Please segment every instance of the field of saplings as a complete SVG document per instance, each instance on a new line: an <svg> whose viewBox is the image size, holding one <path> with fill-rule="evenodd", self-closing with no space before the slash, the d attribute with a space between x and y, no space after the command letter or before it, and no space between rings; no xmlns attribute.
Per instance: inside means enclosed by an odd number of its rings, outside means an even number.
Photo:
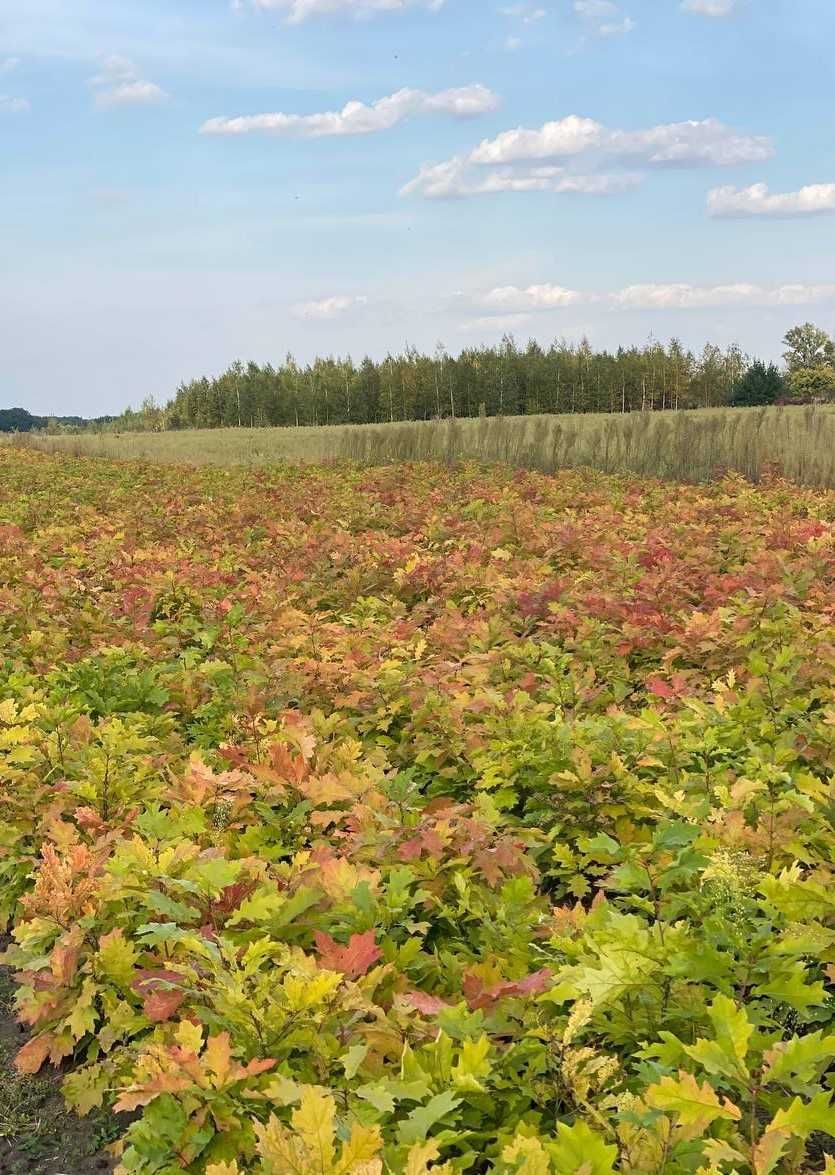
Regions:
<svg viewBox="0 0 835 1175"><path fill-rule="evenodd" d="M121 1136L112 1146L121 1175L486 1175L761 1175L835 1171L835 493L734 477L695 487L573 470L552 476L475 464L224 469L112 462L5 449L0 455L0 912L21 1032L16 1064L20 1077L60 1070L64 1099L78 1116L113 1110Z"/></svg>

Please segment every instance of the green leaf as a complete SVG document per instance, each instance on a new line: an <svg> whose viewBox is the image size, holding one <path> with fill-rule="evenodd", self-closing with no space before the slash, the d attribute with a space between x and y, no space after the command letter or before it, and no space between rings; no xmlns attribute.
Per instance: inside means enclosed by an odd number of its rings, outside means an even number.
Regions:
<svg viewBox="0 0 835 1175"><path fill-rule="evenodd" d="M763 1073L763 1081L767 1083L779 1083L801 1091L804 1087L817 1082L821 1074L835 1058L835 1035L823 1036L822 1029L802 1037L793 1037L789 1041L779 1042L764 1055L766 1066Z"/></svg>
<svg viewBox="0 0 835 1175"><path fill-rule="evenodd" d="M744 1062L753 1028L743 1008L737 1008L736 1004L726 996L718 994L709 1009L709 1016L714 1028L715 1040L699 1039L693 1046L685 1046L685 1052L711 1074L746 1080L750 1076Z"/></svg>
<svg viewBox="0 0 835 1175"><path fill-rule="evenodd" d="M714 1121L721 1120L739 1121L741 1114L740 1110L725 1098L721 1103L714 1089L707 1083L700 1085L691 1074L680 1071L677 1078L666 1076L647 1090L646 1101L651 1107L676 1116L683 1127L693 1127L694 1134L706 1130Z"/></svg>
<svg viewBox="0 0 835 1175"><path fill-rule="evenodd" d="M755 987L755 994L768 997L787 1004L799 1012L806 1012L809 1008L822 1006L826 1004L828 997L824 984L819 981L812 984L806 983L807 971L802 962L796 962L789 971L765 984Z"/></svg>
<svg viewBox="0 0 835 1175"><path fill-rule="evenodd" d="M821 1091L807 1103L796 1097L788 1108L778 1110L768 1128L768 1132L777 1131L787 1131L799 1138L805 1140L813 1133L820 1132L835 1137L835 1108L832 1104L832 1094Z"/></svg>
<svg viewBox="0 0 835 1175"><path fill-rule="evenodd" d="M398 1141L404 1145L425 1140L433 1127L445 1117L458 1108L461 1100L448 1090L435 1096L424 1106L418 1107L411 1112L406 1120L400 1123L398 1129Z"/></svg>
<svg viewBox="0 0 835 1175"><path fill-rule="evenodd" d="M189 872L190 879L196 881L203 891L217 897L225 889L233 884L240 874L243 865L242 861L231 861L221 857L207 857L199 860L192 866Z"/></svg>
<svg viewBox="0 0 835 1175"><path fill-rule="evenodd" d="M260 925L269 924L273 918L281 909L285 905L287 900L275 885L263 885L245 899L228 920L226 925L233 926L246 922Z"/></svg>
<svg viewBox="0 0 835 1175"><path fill-rule="evenodd" d="M392 1113L395 1109L396 1104L393 1095L381 1081L364 1085L356 1089L356 1095L371 1105L382 1114Z"/></svg>
<svg viewBox="0 0 835 1175"><path fill-rule="evenodd" d="M618 1153L617 1146L608 1144L583 1121L579 1120L570 1126L564 1123L558 1123L556 1142L550 1149L552 1156L554 1175L611 1175L615 1170L615 1161Z"/></svg>
<svg viewBox="0 0 835 1175"><path fill-rule="evenodd" d="M344 1054L338 1060L342 1064L347 1080L353 1079L361 1066L368 1052L368 1045L358 1044L353 1046Z"/></svg>
<svg viewBox="0 0 835 1175"><path fill-rule="evenodd" d="M456 1063L452 1068L452 1080L457 1089L478 1092L485 1092L485 1087L481 1080L487 1078L491 1071L491 1065L488 1059L491 1047L490 1041L485 1034L477 1041L467 1041L463 1043L461 1055Z"/></svg>

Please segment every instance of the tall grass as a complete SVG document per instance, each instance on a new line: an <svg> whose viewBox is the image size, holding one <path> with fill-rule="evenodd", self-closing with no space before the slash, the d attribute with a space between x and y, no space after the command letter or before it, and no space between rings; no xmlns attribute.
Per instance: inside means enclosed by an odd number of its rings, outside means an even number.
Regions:
<svg viewBox="0 0 835 1175"><path fill-rule="evenodd" d="M31 436L25 443L46 451L105 457L194 464L263 465L285 460L315 462L348 460L376 464L426 460L499 462L546 472L586 465L607 472L624 472L687 481L705 481L728 469L756 481L768 467L777 467L789 478L803 484L835 487L835 411L825 407L778 407L616 415L501 417L396 424L288 429L228 429L161 433L87 434L76 436Z"/></svg>

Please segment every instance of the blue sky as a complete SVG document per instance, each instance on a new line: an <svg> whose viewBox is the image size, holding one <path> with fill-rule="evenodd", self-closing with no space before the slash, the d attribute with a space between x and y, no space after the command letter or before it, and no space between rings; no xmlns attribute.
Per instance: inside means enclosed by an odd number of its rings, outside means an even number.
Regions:
<svg viewBox="0 0 835 1175"><path fill-rule="evenodd" d="M182 379L219 370L237 357L261 361L335 353L383 355L405 343L456 350L513 332L518 339L588 336L599 347L675 335L697 349L708 339L777 358L784 329L807 318L835 328L835 133L831 89L835 5L827 0L294 0L0 0L1 401L44 413L115 411L150 394L164 400Z"/></svg>

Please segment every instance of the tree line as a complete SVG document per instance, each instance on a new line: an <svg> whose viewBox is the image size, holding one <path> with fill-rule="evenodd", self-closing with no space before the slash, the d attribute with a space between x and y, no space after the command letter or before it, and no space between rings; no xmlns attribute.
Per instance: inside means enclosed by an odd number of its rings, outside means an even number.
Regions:
<svg viewBox="0 0 835 1175"><path fill-rule="evenodd" d="M559 339L546 349L533 339L522 347L508 334L499 345L468 348L453 356L440 343L431 355L409 347L380 361L327 357L302 366L290 355L279 365L235 362L217 378L203 377L182 384L168 403L159 406L151 397L103 427L115 431L235 427L310 426L377 423L463 417L565 413L613 413L811 402L835 399L835 344L826 332L808 322L785 335L785 370L747 357L736 344L724 349L709 343L696 355L675 339L666 344L651 339L645 346L595 351L586 339L575 345Z"/></svg>
<svg viewBox="0 0 835 1175"><path fill-rule="evenodd" d="M556 341L546 349L533 339L521 347L510 334L497 346L465 349L453 357L440 343L432 355L410 348L377 362L366 356L358 365L349 358L321 358L300 366L290 354L280 366L236 363L216 378L203 377L180 386L172 400L162 408L146 401L139 413L139 427L192 428L343 425L478 416L674 410L835 398L832 339L810 323L791 330L785 338L787 371L749 359L737 345L724 349L709 343L698 356L674 339L666 345L652 339L646 346L595 351L586 339L578 344ZM119 423L130 428L130 416Z"/></svg>

